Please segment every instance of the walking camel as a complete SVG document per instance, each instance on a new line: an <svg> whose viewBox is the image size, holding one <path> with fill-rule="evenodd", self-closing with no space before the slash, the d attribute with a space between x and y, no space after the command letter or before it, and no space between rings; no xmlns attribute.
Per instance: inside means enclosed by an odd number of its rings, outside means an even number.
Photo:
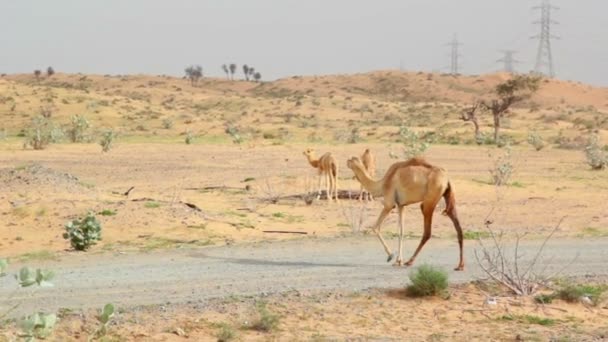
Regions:
<svg viewBox="0 0 608 342"><path fill-rule="evenodd" d="M376 166L375 161L375 156L371 153L370 149L366 149L362 155L361 160L368 174L371 178L375 177ZM360 202L363 198L364 200L364 195L367 194L367 200L372 201L373 197L370 193L365 190L361 183L359 198Z"/></svg>
<svg viewBox="0 0 608 342"><path fill-rule="evenodd" d="M312 149L306 149L303 153L312 167L318 169L318 190L317 199L319 199L321 194L321 177L323 176L325 180L327 198L330 202L334 195L337 202L338 201L337 184L338 165L334 157L329 152L324 154L318 159L315 158L315 151Z"/></svg>
<svg viewBox="0 0 608 342"><path fill-rule="evenodd" d="M347 162L347 166L354 172L356 177L366 190L373 196L383 196L383 208L373 228L374 232L380 240L388 256L387 262L391 261L394 256L380 233L381 225L393 208L397 207L399 218L399 241L398 254L395 265L399 266L403 265L402 256L402 246L404 229L403 224L403 216L405 205L421 202L421 209L424 219L424 229L422 238L417 248L412 256L404 265L411 266L422 248L431 236L432 218L436 206L443 196L446 203L446 208L443 213L449 217L453 223L457 233L459 248L459 262L455 270L464 270L463 249L463 235L461 226L456 212L454 191L449 181L445 170L432 165L420 158L413 158L409 160L391 165L381 180L373 180L368 174L362 161L357 157L351 157Z"/></svg>

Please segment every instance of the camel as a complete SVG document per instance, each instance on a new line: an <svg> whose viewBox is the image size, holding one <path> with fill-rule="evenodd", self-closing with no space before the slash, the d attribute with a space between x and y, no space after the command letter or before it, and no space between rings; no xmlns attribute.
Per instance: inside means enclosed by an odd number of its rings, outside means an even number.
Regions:
<svg viewBox="0 0 608 342"><path fill-rule="evenodd" d="M315 151L312 149L306 149L303 153L307 158L311 166L318 169L318 189L317 199L320 199L321 191L321 177L324 176L326 188L326 192L328 201L331 201L333 196L338 201L337 183L338 165L334 157L329 152L324 154L318 159L315 158Z"/></svg>
<svg viewBox="0 0 608 342"><path fill-rule="evenodd" d="M371 178L375 177L376 164L375 163L375 158L369 149L366 149L362 155L361 160L368 174ZM361 185L359 197L360 202L364 197L365 194L367 194L367 200L372 201L373 197L370 192L366 192L362 184Z"/></svg>
<svg viewBox="0 0 608 342"><path fill-rule="evenodd" d="M421 202L421 209L424 219L424 229L422 238L412 257L404 264L411 267L422 248L431 236L432 217L436 206L443 196L446 203L446 209L442 212L449 217L453 223L457 233L459 248L459 262L455 270L464 270L463 249L463 232L457 214L455 206L455 195L451 184L444 169L432 165L420 158L413 158L407 161L394 163L387 171L381 180L373 180L368 174L362 161L357 157L351 157L347 162L347 166L353 171L357 179L370 194L377 197L383 196L383 208L375 224L372 229L380 240L388 256L387 262L391 261L395 255L391 251L380 233L381 225L393 208L397 207L399 218L399 241L398 254L395 265L402 266L402 246L404 229L403 224L403 216L405 205Z"/></svg>

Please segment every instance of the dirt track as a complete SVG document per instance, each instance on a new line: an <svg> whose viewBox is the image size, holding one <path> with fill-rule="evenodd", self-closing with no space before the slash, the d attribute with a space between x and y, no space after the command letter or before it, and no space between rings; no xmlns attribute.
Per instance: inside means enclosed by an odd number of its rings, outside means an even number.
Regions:
<svg viewBox="0 0 608 342"><path fill-rule="evenodd" d="M307 291L336 289L355 290L373 287L400 287L407 282L407 270L395 268L385 263L385 256L378 241L373 236L327 239L306 239L281 242L210 248L172 250L146 254L81 254L71 255L58 262L48 262L38 266L56 270L55 287L36 289L33 293L25 289L20 290L11 302L6 299L16 288L16 281L10 276L0 278L0 305L4 308L19 299L25 301L15 314L29 312L37 309L80 308L99 307L108 302L124 307L151 304L194 302L237 295L256 295L294 290ZM575 239L550 241L546 248L544 260L549 270L560 268L581 253L566 271L565 275L608 275L608 239L599 239ZM457 248L454 242L433 238L420 255L417 264L431 263L451 270L456 265ZM467 268L465 272L450 271L451 282L470 281L480 274L473 255L476 241L466 241ZM528 259L532 257L541 241L533 241L520 248ZM407 240L405 246L406 259L419 241ZM15 273L21 265L13 264L8 273ZM397 245L394 239L390 246Z"/></svg>

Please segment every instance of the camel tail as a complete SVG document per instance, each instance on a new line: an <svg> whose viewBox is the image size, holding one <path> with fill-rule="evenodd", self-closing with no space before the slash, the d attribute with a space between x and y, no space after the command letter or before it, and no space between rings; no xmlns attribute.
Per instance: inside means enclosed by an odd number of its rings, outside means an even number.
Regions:
<svg viewBox="0 0 608 342"><path fill-rule="evenodd" d="M455 209L455 197L453 189L449 181L448 180L448 185L443 195L446 205L446 207L442 214L445 215L454 211Z"/></svg>
<svg viewBox="0 0 608 342"><path fill-rule="evenodd" d="M337 178L338 167L336 163L332 163L331 168L331 172L333 176Z"/></svg>

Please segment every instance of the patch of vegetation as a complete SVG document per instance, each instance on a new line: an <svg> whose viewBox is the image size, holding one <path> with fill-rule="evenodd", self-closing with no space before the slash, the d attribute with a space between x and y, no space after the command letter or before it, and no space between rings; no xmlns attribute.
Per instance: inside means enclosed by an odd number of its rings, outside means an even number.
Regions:
<svg viewBox="0 0 608 342"><path fill-rule="evenodd" d="M514 170L514 166L512 162L511 148L507 146L505 153L494 160L492 168L489 171L492 178L492 184L499 186L506 185L511 177ZM491 159L493 157L490 155Z"/></svg>
<svg viewBox="0 0 608 342"><path fill-rule="evenodd" d="M605 169L608 165L608 153L602 150L601 146L599 144L599 139L597 135L592 135L589 139L585 148L585 153L588 165L594 170L601 170Z"/></svg>
<svg viewBox="0 0 608 342"><path fill-rule="evenodd" d="M551 304L556 297L557 296L553 293L551 294L540 294L534 297L534 301L537 303L542 304Z"/></svg>
<svg viewBox="0 0 608 342"><path fill-rule="evenodd" d="M237 331L229 324L225 323L221 323L220 325L219 323L219 330L216 337L218 342L229 342L234 340L237 336Z"/></svg>
<svg viewBox="0 0 608 342"><path fill-rule="evenodd" d="M86 250L96 243L101 239L101 233L102 227L100 223L96 218L93 212L89 212L84 218L70 221L65 226L66 231L63 235L63 238L69 240L72 247L76 250L82 251Z"/></svg>
<svg viewBox="0 0 608 342"><path fill-rule="evenodd" d="M158 208L160 207L160 203L153 201L146 201L144 205L145 207L151 209Z"/></svg>
<svg viewBox="0 0 608 342"><path fill-rule="evenodd" d="M399 139L403 146L403 158L407 159L418 156L420 156L429 148L429 143L425 140L421 138L417 132L411 130L405 126L401 126L399 130Z"/></svg>
<svg viewBox="0 0 608 342"><path fill-rule="evenodd" d="M607 289L608 291L608 286L602 285L579 285L569 284L562 288L555 293L556 297L570 303L575 303L579 301L584 298L588 298L594 306L600 303L602 295Z"/></svg>
<svg viewBox="0 0 608 342"><path fill-rule="evenodd" d="M422 265L413 270L410 274L409 277L412 284L408 285L406 289L407 295L413 297L436 296L442 294L448 287L448 274L443 270L430 265Z"/></svg>
<svg viewBox="0 0 608 342"><path fill-rule="evenodd" d="M32 119L30 126L26 127L24 134L25 138L24 144L24 148L30 147L36 150L41 150L47 147L49 144L59 142L63 136L63 132L60 127L56 126L51 120L50 118L40 115L38 115Z"/></svg>
<svg viewBox="0 0 608 342"><path fill-rule="evenodd" d="M473 240L477 240L481 238L486 238L490 237L490 234L488 232L480 231L464 231L463 233L463 237L464 239Z"/></svg>
<svg viewBox="0 0 608 342"><path fill-rule="evenodd" d="M242 182L250 182L255 180L255 178L253 177L249 177L245 178Z"/></svg>
<svg viewBox="0 0 608 342"><path fill-rule="evenodd" d="M115 216L117 214L117 210L105 209L101 211L97 214L104 216Z"/></svg>
<svg viewBox="0 0 608 342"><path fill-rule="evenodd" d="M533 131L528 134L527 141L531 146L533 146L536 151L539 151L543 149L546 145L545 141L542 138L536 131Z"/></svg>
<svg viewBox="0 0 608 342"><path fill-rule="evenodd" d="M262 301L258 301L256 304L256 309L258 316L257 321L252 324L251 328L260 331L267 332L271 332L277 329L280 319L278 315L270 311L267 307L266 302Z"/></svg>
<svg viewBox="0 0 608 342"><path fill-rule="evenodd" d="M74 143L84 142L87 138L86 133L91 126L89 122L84 115L73 115L70 119L70 125L68 131L67 131L70 141Z"/></svg>
<svg viewBox="0 0 608 342"><path fill-rule="evenodd" d="M93 334L93 338L101 338L107 334L107 328L109 324L111 319L114 317L115 309L113 304L108 303L104 307L97 318L99 323L99 326Z"/></svg>
<svg viewBox="0 0 608 342"><path fill-rule="evenodd" d="M21 262L33 261L54 260L58 260L57 256L54 252L46 250L42 250L40 251L30 252L19 255L16 259Z"/></svg>
<svg viewBox="0 0 608 342"><path fill-rule="evenodd" d="M113 143L117 135L112 129L109 129L102 133L102 135L101 139L99 143L102 148L102 152L109 152L113 145Z"/></svg>

